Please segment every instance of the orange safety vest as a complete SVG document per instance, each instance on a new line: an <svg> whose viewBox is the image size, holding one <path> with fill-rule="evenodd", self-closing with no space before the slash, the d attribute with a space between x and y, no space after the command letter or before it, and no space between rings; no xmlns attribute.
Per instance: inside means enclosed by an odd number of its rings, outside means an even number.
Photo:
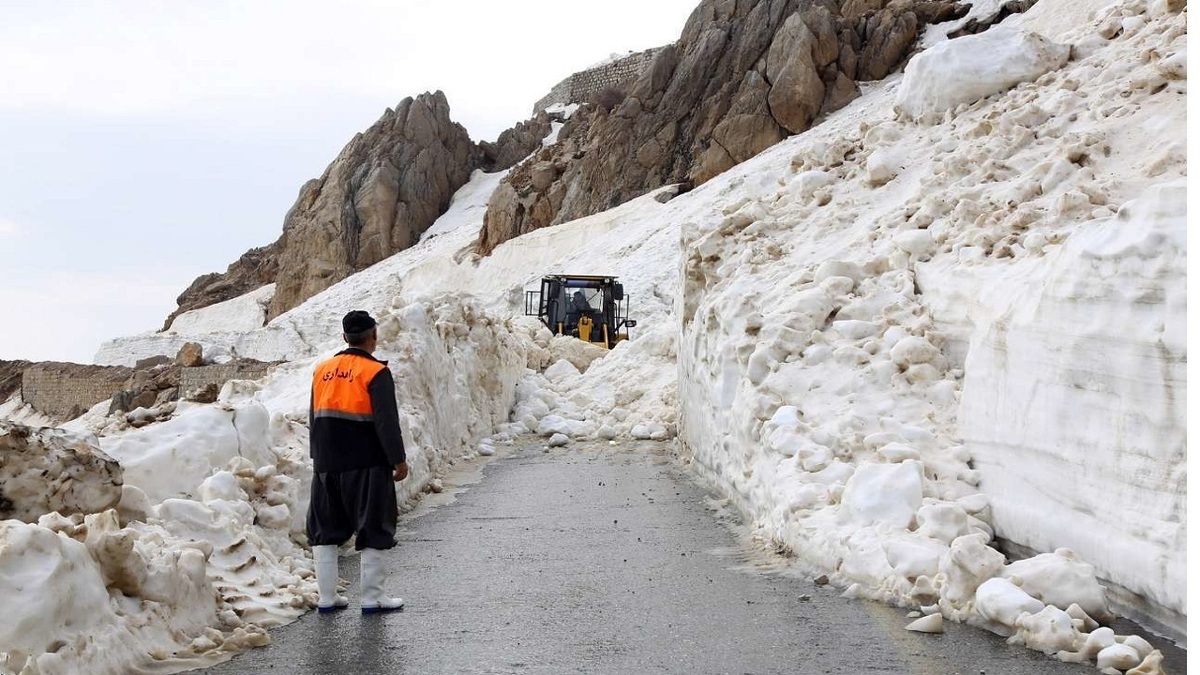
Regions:
<svg viewBox="0 0 1200 675"><path fill-rule="evenodd" d="M340 354L323 362L314 370L312 392L312 410L314 418L329 417L348 420L369 422L373 420L373 413L368 386L375 376L386 366L379 361L352 354Z"/></svg>

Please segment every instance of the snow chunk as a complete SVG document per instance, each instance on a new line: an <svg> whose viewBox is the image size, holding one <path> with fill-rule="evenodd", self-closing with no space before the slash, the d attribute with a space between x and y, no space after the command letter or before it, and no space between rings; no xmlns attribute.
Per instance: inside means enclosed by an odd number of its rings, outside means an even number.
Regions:
<svg viewBox="0 0 1200 675"><path fill-rule="evenodd" d="M999 578L992 578L981 584L976 592L976 608L980 615L1004 627L1015 627L1017 620L1023 613L1035 614L1045 609L1045 604L1031 596L1007 579Z"/></svg>
<svg viewBox="0 0 1200 675"><path fill-rule="evenodd" d="M652 440L659 441L668 440L671 435L667 428L663 424L651 423L649 424L640 424L636 425L631 429L630 434L634 438L640 440Z"/></svg>
<svg viewBox="0 0 1200 675"><path fill-rule="evenodd" d="M829 331L847 340L857 340L876 335L878 332L878 327L874 322L854 319L838 320L833 321Z"/></svg>
<svg viewBox="0 0 1200 675"><path fill-rule="evenodd" d="M274 463L275 458L269 449L269 414L261 404L254 403L232 410L225 410L210 406L187 407L183 413L166 422L150 426L120 436L100 438L101 447L122 465L126 483L140 487L152 501L157 502L170 497L190 497L198 495L200 484L215 471L223 468L234 458L247 458L255 467Z"/></svg>
<svg viewBox="0 0 1200 675"><path fill-rule="evenodd" d="M1017 561L1007 566L1002 576L1020 584L1027 593L1043 602L1063 608L1075 603L1091 617L1106 621L1111 615L1104 589L1096 579L1093 566L1078 560L1072 551L1060 548L1053 553L1042 554L1025 560Z"/></svg>
<svg viewBox="0 0 1200 675"><path fill-rule="evenodd" d="M805 197L811 196L816 190L830 185L837 181L837 177L823 170L811 170L800 173L796 176L793 183L794 189L800 196Z"/></svg>
<svg viewBox="0 0 1200 675"><path fill-rule="evenodd" d="M940 354L940 350L923 337L915 336L908 336L898 341L889 352L889 356L896 365L903 367L933 362Z"/></svg>
<svg viewBox="0 0 1200 675"><path fill-rule="evenodd" d="M906 630L925 633L931 633L935 634L944 632L943 617L942 613L936 613L917 619L906 626Z"/></svg>
<svg viewBox="0 0 1200 675"><path fill-rule="evenodd" d="M926 229L916 229L899 232L894 239L896 245L905 252L919 259L925 259L933 253L936 247L932 232Z"/></svg>
<svg viewBox="0 0 1200 675"><path fill-rule="evenodd" d="M100 450L95 437L77 434L54 428L33 428L0 420L0 518L13 518L31 522L46 513L57 512L67 515L93 513L113 507L120 501L123 478L122 466Z"/></svg>
<svg viewBox="0 0 1200 675"><path fill-rule="evenodd" d="M1072 617L1066 612L1056 607L1048 605L1036 614L1020 616L1016 623L1018 637L1027 647L1041 651L1047 654L1055 654L1061 651L1071 651L1083 639L1082 635L1075 627Z"/></svg>
<svg viewBox="0 0 1200 675"><path fill-rule="evenodd" d="M968 534L970 530L968 515L961 507L955 504L942 503L924 505L917 513L917 519L919 524L918 533L927 537L944 542L949 545L959 537Z"/></svg>
<svg viewBox="0 0 1200 675"><path fill-rule="evenodd" d="M902 148L895 147L884 147L872 153L866 162L867 176L867 184L874 186L878 186L888 183L902 171L905 160L905 154Z"/></svg>
<svg viewBox="0 0 1200 675"><path fill-rule="evenodd" d="M561 435L578 438L591 436L594 432L595 425L586 421L570 419L564 416L555 414L544 417L537 425L536 432L542 436L550 436Z"/></svg>
<svg viewBox="0 0 1200 675"><path fill-rule="evenodd" d="M580 374L580 370L570 362L562 358L546 369L545 374L546 379L553 383L558 384L572 377L578 377Z"/></svg>
<svg viewBox="0 0 1200 675"><path fill-rule="evenodd" d="M958 609L963 608L974 599L978 588L987 580L995 576L1003 569L1005 561L1003 554L987 545L988 537L981 534L973 534L960 537L951 544L949 554L942 560L940 571L946 579L942 593L944 608L949 609Z"/></svg>
<svg viewBox="0 0 1200 675"><path fill-rule="evenodd" d="M159 533L119 527L116 511L111 511L68 519L55 513L43 517L36 526L12 520L0 522L0 595L7 599L5 621L0 623L0 670L7 672L129 672L129 664L139 662L152 650L171 653L184 647L178 641L188 633L195 634L216 622L216 598L205 572L205 554L197 547L177 541L170 546Z"/></svg>
<svg viewBox="0 0 1200 675"><path fill-rule="evenodd" d="M83 637L116 621L100 571L88 554L84 544L41 527L9 520L0 522L0 538L5 544L0 550L0 585L8 598L38 598L36 603L6 602L5 621L0 623L0 643L6 651L36 655L49 650L51 640L65 634L58 626L66 622L74 629L66 635Z"/></svg>
<svg viewBox="0 0 1200 675"><path fill-rule="evenodd" d="M922 576L932 578L937 574L940 558L947 553L948 548L938 542L919 537L897 537L884 543L883 548L889 565L899 573L909 579L916 579Z"/></svg>
<svg viewBox="0 0 1200 675"><path fill-rule="evenodd" d="M1070 47L1056 44L1037 34L1006 26L999 26L988 31L943 42L915 56L906 68L896 95L896 108L901 114L923 122L934 122L946 111L1008 89L1019 83L1034 80L1046 73L1062 67L1067 61Z"/></svg>
<svg viewBox="0 0 1200 675"><path fill-rule="evenodd" d="M202 500L207 501L221 499L236 501L243 501L248 499L246 492L239 484L234 474L228 471L220 471L205 479L199 486L199 493Z"/></svg>
<svg viewBox="0 0 1200 675"><path fill-rule="evenodd" d="M1101 651L1097 657L1097 667L1102 670L1109 668L1124 671L1133 668L1139 664L1141 660L1136 649L1124 644L1114 644Z"/></svg>
<svg viewBox="0 0 1200 675"><path fill-rule="evenodd" d="M919 462L907 461L900 464L866 464L859 466L848 482L843 494L840 514L843 519L864 524L884 523L901 528L908 528L913 522L922 500L922 470Z"/></svg>

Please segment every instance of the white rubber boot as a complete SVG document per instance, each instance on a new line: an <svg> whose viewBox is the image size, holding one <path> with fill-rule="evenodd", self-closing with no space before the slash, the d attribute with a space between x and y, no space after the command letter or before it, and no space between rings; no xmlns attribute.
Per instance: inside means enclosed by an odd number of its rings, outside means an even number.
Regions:
<svg viewBox="0 0 1200 675"><path fill-rule="evenodd" d="M318 613L326 613L344 609L350 604L348 598L337 594L337 583L339 578L337 545L320 545L312 547L319 593L318 606Z"/></svg>
<svg viewBox="0 0 1200 675"><path fill-rule="evenodd" d="M384 565L384 550L363 548L360 555L361 583L362 589L361 610L363 614L370 614L400 610L405 605L401 598L384 597L383 586L386 576Z"/></svg>

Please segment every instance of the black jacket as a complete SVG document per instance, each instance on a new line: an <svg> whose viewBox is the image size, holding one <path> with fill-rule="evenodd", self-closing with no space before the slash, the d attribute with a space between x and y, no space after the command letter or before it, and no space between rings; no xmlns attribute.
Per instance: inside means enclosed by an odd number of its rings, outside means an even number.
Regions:
<svg viewBox="0 0 1200 675"><path fill-rule="evenodd" d="M319 473L345 471L376 466L389 467L407 461L399 424L394 381L386 362L375 359L369 352L352 347L319 364L314 371L313 384L310 396L310 454L314 463L314 471Z"/></svg>

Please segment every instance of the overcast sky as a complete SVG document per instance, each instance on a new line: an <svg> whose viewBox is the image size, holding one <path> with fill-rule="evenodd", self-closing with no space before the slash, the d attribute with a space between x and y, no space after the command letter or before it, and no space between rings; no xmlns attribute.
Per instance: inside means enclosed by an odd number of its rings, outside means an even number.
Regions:
<svg viewBox="0 0 1200 675"><path fill-rule="evenodd" d="M677 38L697 0L611 0L587 5L539 0L475 1L368 1L253 0L222 2L0 0L0 310L0 359L90 361L103 340L158 329L181 293L200 273L221 272L247 249L274 241L303 181L319 176L345 144L403 98L438 89L447 93L452 119L465 125L473 140L494 140L501 131L530 116L533 104L562 78L611 56L665 44Z"/></svg>

